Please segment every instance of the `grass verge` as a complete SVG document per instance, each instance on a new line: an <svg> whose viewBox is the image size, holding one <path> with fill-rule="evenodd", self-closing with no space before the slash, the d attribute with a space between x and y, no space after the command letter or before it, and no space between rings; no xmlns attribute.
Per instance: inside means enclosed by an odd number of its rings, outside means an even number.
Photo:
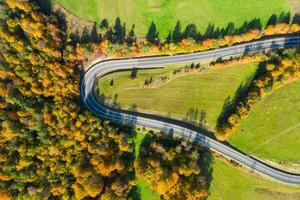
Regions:
<svg viewBox="0 0 300 200"><path fill-rule="evenodd" d="M212 183L210 187L210 194L207 200L255 200L282 200L286 199L293 200L300 199L300 187L294 187L278 183L263 179L245 172L232 165L227 162L217 158L215 158L212 165L213 169L213 178Z"/></svg>

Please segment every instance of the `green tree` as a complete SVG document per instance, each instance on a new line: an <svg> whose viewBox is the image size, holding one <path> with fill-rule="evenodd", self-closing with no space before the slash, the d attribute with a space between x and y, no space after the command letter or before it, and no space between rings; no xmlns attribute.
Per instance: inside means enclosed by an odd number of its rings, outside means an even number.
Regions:
<svg viewBox="0 0 300 200"><path fill-rule="evenodd" d="M138 158L135 164L137 175L147 180L150 184L151 188L161 194L163 199L170 200L184 199L187 200L195 200L206 199L208 192L207 192L211 179L211 167L210 169L211 157L210 152L206 149L200 146L185 140L173 137L172 134L157 133L149 132L142 142Z"/></svg>
<svg viewBox="0 0 300 200"><path fill-rule="evenodd" d="M176 42L177 42L181 41L182 37L181 28L180 22L178 20L176 24L176 25L172 34L172 40Z"/></svg>
<svg viewBox="0 0 300 200"><path fill-rule="evenodd" d="M109 23L107 19L103 19L100 24L100 28L102 29L106 29L109 28Z"/></svg>
<svg viewBox="0 0 300 200"><path fill-rule="evenodd" d="M120 18L118 16L115 21L114 30L114 41L112 42L122 43L124 42L126 34L126 29L125 22L122 26Z"/></svg>
<svg viewBox="0 0 300 200"><path fill-rule="evenodd" d="M128 44L133 45L131 44L136 43L136 38L137 40L135 33L134 28L135 30L135 25L132 25L132 27L129 33L128 34L128 35L126 40Z"/></svg>
<svg viewBox="0 0 300 200"><path fill-rule="evenodd" d="M156 43L158 40L158 36L159 34L156 29L156 26L153 21L152 21L147 34L146 33L146 38L148 42L152 43Z"/></svg>
<svg viewBox="0 0 300 200"><path fill-rule="evenodd" d="M185 29L183 33L182 39L183 38L192 38L198 41L201 39L201 34L199 33L195 24L188 24Z"/></svg>

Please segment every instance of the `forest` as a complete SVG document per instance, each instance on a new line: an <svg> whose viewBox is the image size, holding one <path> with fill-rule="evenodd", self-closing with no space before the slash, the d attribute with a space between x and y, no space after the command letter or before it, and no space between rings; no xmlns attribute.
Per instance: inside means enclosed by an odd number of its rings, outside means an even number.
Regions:
<svg viewBox="0 0 300 200"><path fill-rule="evenodd" d="M146 169L139 169L139 163L135 166L134 145L135 130L131 127L124 127L105 120L101 120L85 109L80 100L79 89L80 76L83 72L83 65L87 59L86 44L74 43L59 16L54 13L47 15L43 13L38 5L34 2L6 0L5 16L0 25L1 52L0 81L0 153L0 194L7 199L134 199L139 199L134 189L136 172L146 173ZM205 179L201 175L201 167L197 159L206 152L186 141L185 145L192 148L186 147L182 154L174 150L175 146L166 149L163 153L181 158L190 152L195 152L195 157L192 166L180 169L171 169L167 172L172 176L167 178L164 174L156 174L159 183L163 184L167 181L177 183L172 177L184 184L189 181L198 182L199 186L190 189L184 194L186 198L195 199L192 194L197 194L202 199L207 196L207 187ZM162 198L169 199L174 199L174 195L161 191ZM159 162L159 157L148 157L145 161ZM155 136L160 150L165 147L159 144L159 139ZM176 146L183 149L177 139ZM161 172L168 166L161 165ZM198 167L193 172L190 167ZM174 194L179 192L174 189ZM157 187L152 187L160 191Z"/></svg>
<svg viewBox="0 0 300 200"><path fill-rule="evenodd" d="M84 57L80 55L80 49L69 44L67 36L58 18L54 15L47 16L40 12L37 4L21 1L7 0L7 16L1 23L0 35L1 39L1 81L0 85L1 91L1 106L0 149L1 153L0 166L0 185L2 192L8 193L14 199L51 199L55 198L64 199L82 199L86 197L101 197L101 199L111 199L115 196L127 196L131 188L134 176L133 161L132 155L134 143L132 142L133 134L130 128L116 126L107 121L102 121L83 108L80 103L79 92L80 70Z"/></svg>

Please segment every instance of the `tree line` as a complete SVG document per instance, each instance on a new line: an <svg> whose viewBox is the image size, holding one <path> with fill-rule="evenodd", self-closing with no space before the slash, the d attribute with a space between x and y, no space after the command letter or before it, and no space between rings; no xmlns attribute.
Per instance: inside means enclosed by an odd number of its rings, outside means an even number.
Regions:
<svg viewBox="0 0 300 200"><path fill-rule="evenodd" d="M291 20L289 13L283 13L278 16L276 15L272 15L264 27L259 19L254 19L248 22L244 22L241 27L236 27L233 23L229 23L225 28L216 28L213 24L209 24L207 28L202 35L194 24L189 24L183 29L179 21L178 22L165 40L161 40L159 33L154 22L151 23L148 31L145 37L146 41L137 41L133 28L128 35L125 29L125 24L122 25L118 17L113 28L107 27L103 33L102 37L103 51L109 55L118 57L129 56L138 56L157 55L161 54L168 55L191 52L208 50L250 41L273 35L298 33L300 30L300 25L299 21ZM104 24L107 25L108 22Z"/></svg>
<svg viewBox="0 0 300 200"><path fill-rule="evenodd" d="M151 44L160 45L172 43L179 43L183 40L192 39L199 43L207 39L221 39L227 36L232 36L234 35L241 36L253 30L259 30L263 34L269 35L278 34L278 30L271 30L274 27L279 25L278 29L284 24L293 24L298 25L300 24L299 17L295 16L293 20L291 17L290 12L283 12L278 15L274 14L270 16L265 26L263 26L261 20L257 18L249 21L245 21L239 28L233 22L229 22L225 28L216 27L212 24L209 24L204 32L201 34L195 24L187 24L183 30L180 20L177 22L173 30L171 30L166 38L160 38L158 29L153 21L150 23L148 31L145 36L146 41ZM86 43L93 42L99 42L107 40L113 44L125 44L132 45L137 43L137 37L135 33L135 27L134 23L128 31L125 22L122 23L120 18L118 16L111 25L107 19L103 19L99 24L95 23L91 31L89 33L88 29L83 30L82 34L72 32L71 37L75 43L78 42ZM280 34L299 31L299 28L293 27L294 30L282 30ZM263 33L265 29L268 33Z"/></svg>
<svg viewBox="0 0 300 200"><path fill-rule="evenodd" d="M244 22L240 27L236 27L234 23L231 22L224 28L215 27L213 24L209 24L202 35L195 24L188 24L183 30L180 21L177 21L173 31L172 29L168 35L163 41L167 43L173 42L177 43L184 39L191 38L197 41L200 41L209 38L214 38L216 39L221 38L227 35L240 35L249 31L253 29L257 29L261 30L271 25L284 24L288 24L291 22L296 24L300 24L295 16L295 20L291 20L290 12L283 12L278 15L274 14L270 16L265 27L263 27L260 19L256 18L252 20ZM114 24L111 28L107 19L102 20L99 26L104 31L103 38L108 40L113 43L122 43L126 42L132 44L136 42L137 38L134 31L135 25L133 25L128 33L127 32L125 23L121 24L121 18L117 17ZM145 39L150 43L158 43L162 40L159 36L159 32L153 20L150 24L147 34L145 35Z"/></svg>
<svg viewBox="0 0 300 200"><path fill-rule="evenodd" d="M235 24L230 22L226 27L222 28L216 27L212 24L209 24L204 32L200 33L194 24L189 24L185 27L178 21L173 29L165 39L159 37L159 32L154 22L149 25L149 30L145 36L145 40L137 40L135 32L135 26L127 27L125 22L122 22L118 16L113 24L106 19L97 24L95 22L91 30L86 28L80 33L78 32L65 34L72 45L75 46L78 44L83 48L84 52L89 54L88 57L90 58L94 55L106 57L106 56L115 57L130 57L156 55L171 55L175 54L199 51L203 51L250 41L273 35L298 33L300 30L300 24L299 17L295 16L292 21L290 13L282 13L278 15L272 15L264 27L260 20L256 18L249 21L245 21L239 28ZM62 21L61 24L66 24L63 13L58 13ZM65 28L61 29L65 32Z"/></svg>

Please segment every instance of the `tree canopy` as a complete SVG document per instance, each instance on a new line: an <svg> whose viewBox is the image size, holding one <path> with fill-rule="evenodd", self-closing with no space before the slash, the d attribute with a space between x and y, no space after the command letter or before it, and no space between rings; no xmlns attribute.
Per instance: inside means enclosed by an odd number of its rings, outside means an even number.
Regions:
<svg viewBox="0 0 300 200"><path fill-rule="evenodd" d="M157 31L156 26L153 21L152 23L151 21L151 24L149 28L147 35L146 33L146 38L148 42L152 43L156 43L158 39L159 33Z"/></svg>
<svg viewBox="0 0 300 200"><path fill-rule="evenodd" d="M85 58L84 50L80 45L72 46L69 38L64 36L60 23L55 15L46 16L39 11L36 4L17 0L6 0L7 16L1 21L0 32L0 108L0 190L5 192L14 198L27 199L81 199L85 198L96 199L126 199L133 185L134 174L133 163L134 143L132 139L133 135L130 128L118 127L107 121L102 121L83 108L80 103L79 86L80 79L79 72Z"/></svg>
<svg viewBox="0 0 300 200"><path fill-rule="evenodd" d="M206 149L194 143L165 134L161 133L155 134L153 132L149 132L145 137L141 145L141 146L138 158L135 164L137 173L138 176L146 179L150 184L151 188L155 190L162 195L162 199L169 200L195 200L206 199L208 193L208 189L211 178L211 172L210 168L211 158L210 152Z"/></svg>

